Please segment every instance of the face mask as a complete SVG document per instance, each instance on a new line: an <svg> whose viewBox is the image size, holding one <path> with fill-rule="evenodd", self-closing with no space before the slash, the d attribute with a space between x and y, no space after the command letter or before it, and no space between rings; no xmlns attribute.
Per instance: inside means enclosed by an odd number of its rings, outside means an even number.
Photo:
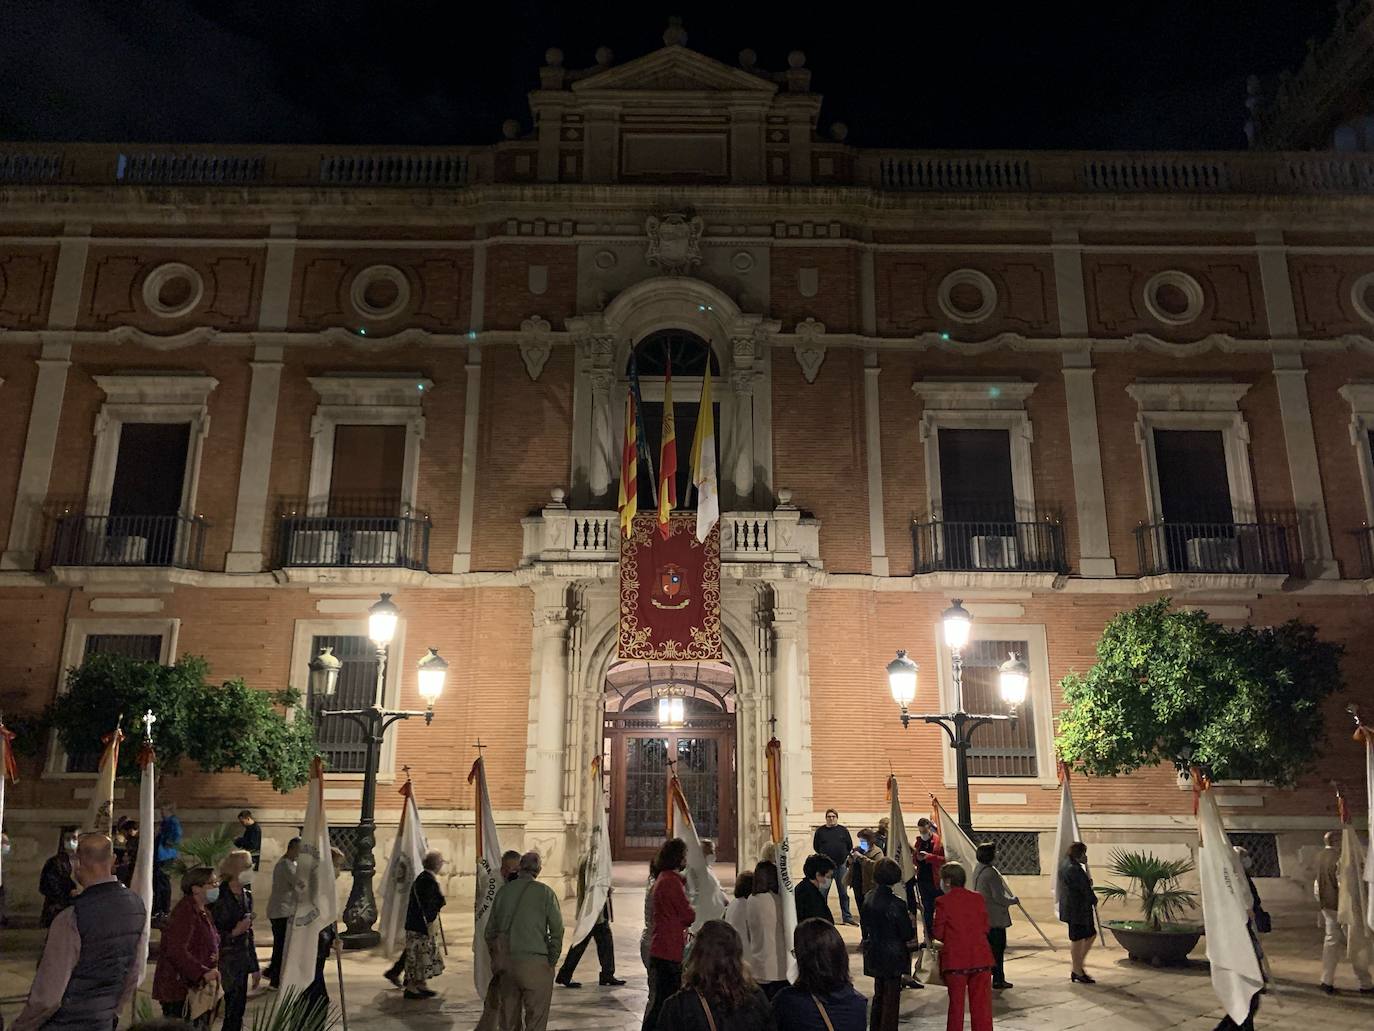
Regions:
<svg viewBox="0 0 1374 1031"><path fill-rule="evenodd" d="M11 852L11 844L7 841L0 845L0 856L8 856Z"/></svg>
<svg viewBox="0 0 1374 1031"><path fill-rule="evenodd" d="M818 879L818 886L821 891L824 892L828 891L831 885L833 877L829 876L824 876Z"/></svg>
<svg viewBox="0 0 1374 1031"><path fill-rule="evenodd" d="M213 904L219 899L220 889L217 885L206 889L206 904L208 905Z"/></svg>
<svg viewBox="0 0 1374 1031"><path fill-rule="evenodd" d="M238 880L241 885L247 886L253 883L255 873L251 867L242 871L238 875Z"/></svg>
<svg viewBox="0 0 1374 1031"><path fill-rule="evenodd" d="M76 851L77 845L77 839L73 838L69 838L64 843L64 847L65 851L72 853Z"/></svg>
<svg viewBox="0 0 1374 1031"><path fill-rule="evenodd" d="M866 853L869 849L869 843L863 839L858 842L858 847L860 851Z"/></svg>

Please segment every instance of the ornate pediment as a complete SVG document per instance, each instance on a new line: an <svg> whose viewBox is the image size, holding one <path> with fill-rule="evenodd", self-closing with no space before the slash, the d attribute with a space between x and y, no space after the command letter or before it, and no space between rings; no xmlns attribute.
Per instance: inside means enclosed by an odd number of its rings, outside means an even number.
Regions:
<svg viewBox="0 0 1374 1031"><path fill-rule="evenodd" d="M682 46L670 45L645 56L591 75L574 83L572 89L576 93L674 91L734 93L752 93L768 97L777 92L777 85L767 79L739 68L734 68Z"/></svg>

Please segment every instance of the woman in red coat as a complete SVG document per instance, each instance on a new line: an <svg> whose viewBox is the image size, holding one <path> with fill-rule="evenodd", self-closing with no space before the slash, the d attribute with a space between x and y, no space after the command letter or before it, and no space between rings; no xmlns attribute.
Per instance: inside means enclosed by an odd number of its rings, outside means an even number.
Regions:
<svg viewBox="0 0 1374 1031"><path fill-rule="evenodd" d="M664 843L655 861L659 871L652 888L653 926L649 952L649 999L641 1031L655 1031L661 1007L681 988L682 966L687 933L695 919L695 913L687 898L684 879L681 872L686 866L687 848L683 839L675 838Z"/></svg>
<svg viewBox="0 0 1374 1031"><path fill-rule="evenodd" d="M972 1031L992 1031L991 983L994 960L987 936L989 925L985 902L981 894L966 889L967 874L961 864L946 861L941 870L941 887L943 891L936 904L932 937L941 943L940 969L948 990L947 1031L962 1031L964 1024L964 999L967 992Z"/></svg>
<svg viewBox="0 0 1374 1031"><path fill-rule="evenodd" d="M191 989L219 979L218 961L219 938L208 906L217 900L219 890L212 870L205 866L187 871L181 882L183 897L174 908L162 933L152 993L161 1006L164 1016L184 1018L188 993ZM209 1028L209 1013L191 1024L198 1028Z"/></svg>

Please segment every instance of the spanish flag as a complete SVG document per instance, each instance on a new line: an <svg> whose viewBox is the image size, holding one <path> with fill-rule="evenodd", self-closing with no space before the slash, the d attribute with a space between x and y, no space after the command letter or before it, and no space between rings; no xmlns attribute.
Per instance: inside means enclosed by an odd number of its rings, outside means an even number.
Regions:
<svg viewBox="0 0 1374 1031"><path fill-rule="evenodd" d="M677 462L671 379L671 364L669 360L665 370L665 376L660 459L659 465L658 524L660 534L665 541L671 534L669 515L677 506L676 480Z"/></svg>
<svg viewBox="0 0 1374 1031"><path fill-rule="evenodd" d="M631 535L633 521L637 513L638 483L637 479L638 463L637 420L634 401L634 392L632 388L627 393L625 423L618 505L622 538Z"/></svg>

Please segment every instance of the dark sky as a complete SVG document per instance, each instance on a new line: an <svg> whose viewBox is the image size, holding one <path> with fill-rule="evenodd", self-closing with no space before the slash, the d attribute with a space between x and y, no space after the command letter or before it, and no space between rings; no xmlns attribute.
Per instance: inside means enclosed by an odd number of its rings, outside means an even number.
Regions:
<svg viewBox="0 0 1374 1031"><path fill-rule="evenodd" d="M1334 0L1062 0L793 4L657 4L533 3L492 0L0 0L0 139L160 142L301 142L391 144L486 143L498 139L504 118L530 123L526 99L547 46L561 46L571 67L590 66L596 46L609 45L620 63L657 48L669 13L682 13L691 48L733 64L740 48L755 48L761 66L781 70L792 48L805 50L815 89L826 97L820 125L845 120L853 143L871 146L991 148L1226 148L1243 146L1244 78L1254 72L1269 80L1302 59L1308 36L1326 36L1334 18Z"/></svg>

